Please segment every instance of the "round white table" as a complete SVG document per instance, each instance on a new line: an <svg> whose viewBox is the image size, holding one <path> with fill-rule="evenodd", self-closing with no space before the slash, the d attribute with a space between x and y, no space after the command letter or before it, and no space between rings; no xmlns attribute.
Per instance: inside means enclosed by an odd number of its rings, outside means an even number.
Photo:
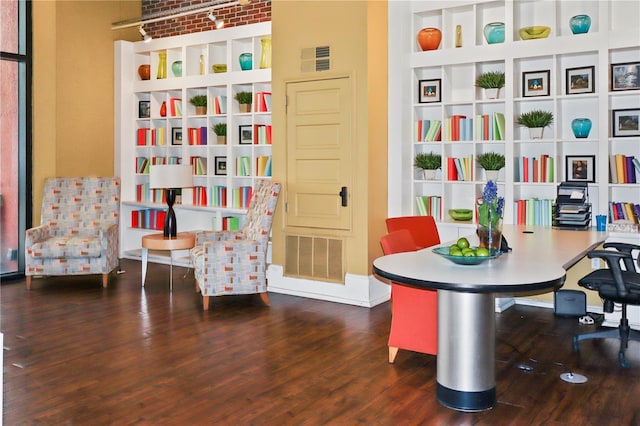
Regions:
<svg viewBox="0 0 640 426"><path fill-rule="evenodd" d="M527 228L514 225L504 225L503 233L513 251L478 265L458 265L432 252L432 248L411 252L388 255L374 260L373 265L374 273L395 282L419 288L436 289L438 293L437 400L445 406L462 411L477 411L492 408L496 401L495 366L495 293L514 294L525 292L547 292L561 287L565 280L566 270L606 239L606 232L557 230L549 228ZM468 236L473 246L477 244L477 236Z"/></svg>

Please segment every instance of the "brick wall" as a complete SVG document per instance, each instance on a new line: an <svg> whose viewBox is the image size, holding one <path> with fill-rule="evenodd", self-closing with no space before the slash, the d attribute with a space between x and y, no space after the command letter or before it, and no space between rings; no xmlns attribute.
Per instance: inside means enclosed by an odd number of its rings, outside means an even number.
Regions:
<svg viewBox="0 0 640 426"><path fill-rule="evenodd" d="M154 38L159 38L212 30L215 29L215 25L207 16L207 12L195 14L147 24L144 27L146 32ZM214 14L225 22L225 28L263 22L271 20L271 0L252 0L250 4L245 6L236 5L214 10ZM178 0L142 0L142 15L143 19L153 15L170 15L176 8L198 8L198 5L210 3L210 0L194 0L190 1Z"/></svg>

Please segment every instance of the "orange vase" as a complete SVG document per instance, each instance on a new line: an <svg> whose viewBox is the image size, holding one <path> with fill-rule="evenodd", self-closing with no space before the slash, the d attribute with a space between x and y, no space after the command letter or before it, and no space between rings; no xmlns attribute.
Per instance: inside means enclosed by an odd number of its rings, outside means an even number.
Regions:
<svg viewBox="0 0 640 426"><path fill-rule="evenodd" d="M441 31L437 28L424 28L419 31L417 36L417 40L418 44L423 51L431 50L435 50L439 47L442 37Z"/></svg>
<svg viewBox="0 0 640 426"><path fill-rule="evenodd" d="M163 101L160 108L160 116L162 117L166 117L167 111L166 103L167 102Z"/></svg>

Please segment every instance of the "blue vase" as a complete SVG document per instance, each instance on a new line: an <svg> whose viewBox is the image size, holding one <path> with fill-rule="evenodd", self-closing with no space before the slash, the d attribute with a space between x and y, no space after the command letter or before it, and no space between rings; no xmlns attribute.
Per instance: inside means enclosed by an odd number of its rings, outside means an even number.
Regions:
<svg viewBox="0 0 640 426"><path fill-rule="evenodd" d="M570 27L573 34L579 34L586 33L589 31L591 23L591 18L587 15L576 15L571 18L569 22Z"/></svg>
<svg viewBox="0 0 640 426"><path fill-rule="evenodd" d="M573 120L571 124L574 135L577 138L587 138L590 132L592 125L591 119L586 118L577 118Z"/></svg>
<svg viewBox="0 0 640 426"><path fill-rule="evenodd" d="M241 69L242 70L252 70L252 54L250 53L241 53L239 57L239 61Z"/></svg>
<svg viewBox="0 0 640 426"><path fill-rule="evenodd" d="M493 22L485 25L483 33L488 44L503 43L505 39L505 35L504 24L503 22Z"/></svg>

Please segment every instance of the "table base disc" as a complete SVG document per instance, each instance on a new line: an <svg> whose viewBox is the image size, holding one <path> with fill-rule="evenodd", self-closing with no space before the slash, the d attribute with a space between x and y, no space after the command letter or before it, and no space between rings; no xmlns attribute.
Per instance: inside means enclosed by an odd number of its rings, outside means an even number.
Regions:
<svg viewBox="0 0 640 426"><path fill-rule="evenodd" d="M445 406L456 410L468 412L482 411L484 410L491 409L496 403L496 387L483 391L475 392L454 390L437 383L437 387L436 394L438 402Z"/></svg>

